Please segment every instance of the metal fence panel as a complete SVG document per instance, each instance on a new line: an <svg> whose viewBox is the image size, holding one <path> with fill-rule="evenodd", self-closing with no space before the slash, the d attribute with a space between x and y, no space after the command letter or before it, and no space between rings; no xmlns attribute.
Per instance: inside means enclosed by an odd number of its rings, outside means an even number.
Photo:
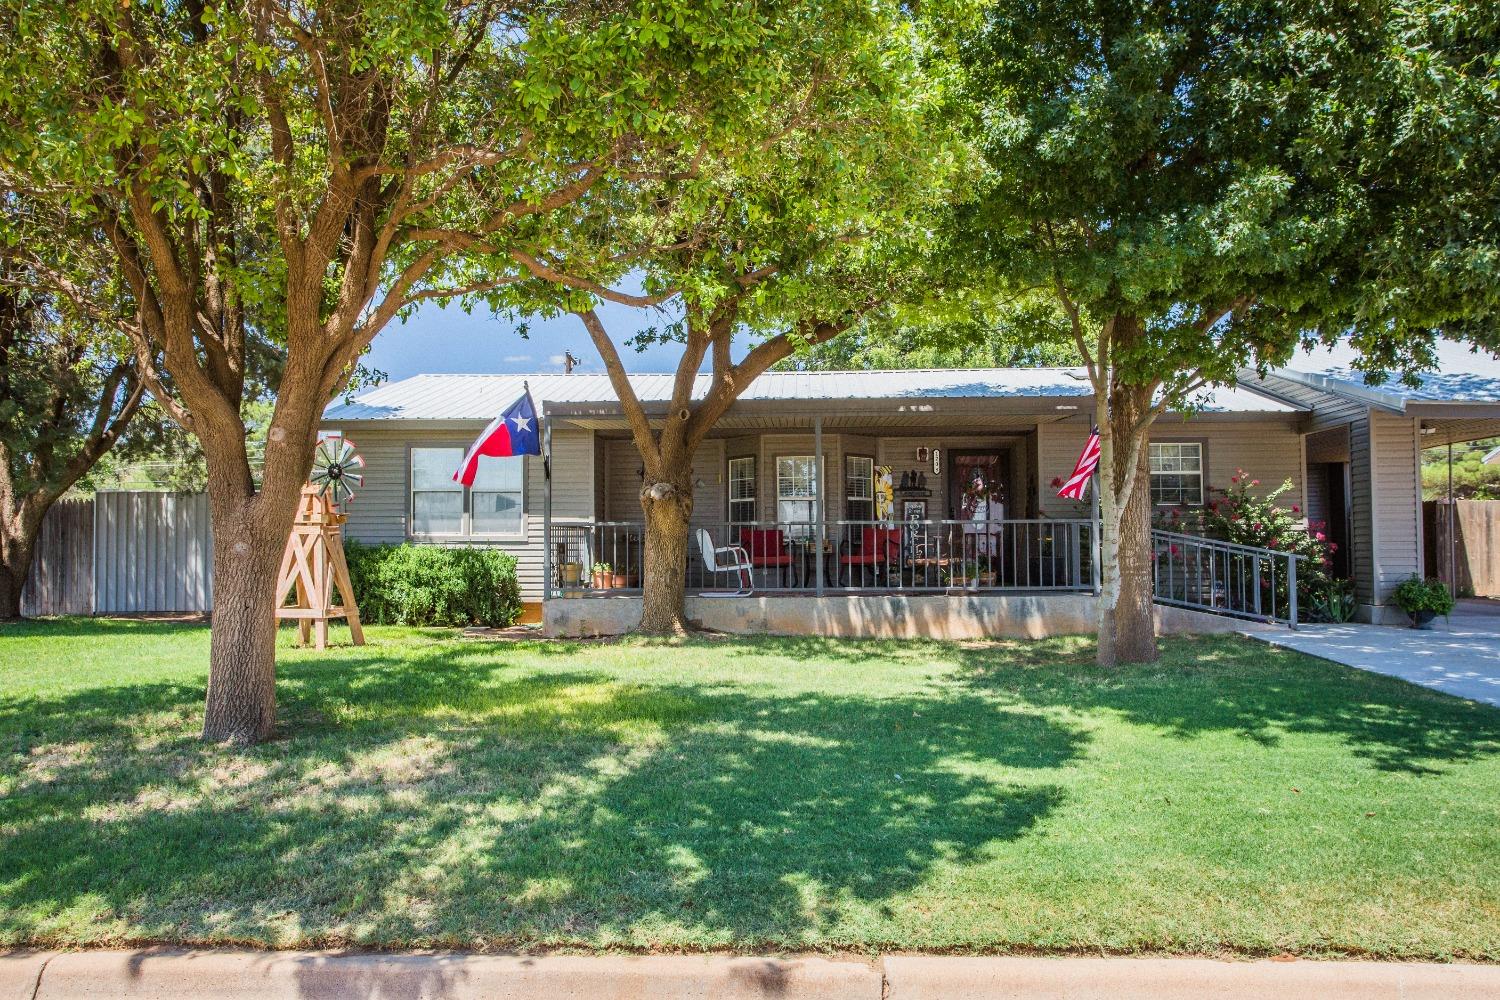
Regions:
<svg viewBox="0 0 1500 1000"><path fill-rule="evenodd" d="M104 492L96 495L94 563L95 571L95 614L121 614L162 612L205 612L211 605L211 533L207 496L201 494L128 492Z"/></svg>

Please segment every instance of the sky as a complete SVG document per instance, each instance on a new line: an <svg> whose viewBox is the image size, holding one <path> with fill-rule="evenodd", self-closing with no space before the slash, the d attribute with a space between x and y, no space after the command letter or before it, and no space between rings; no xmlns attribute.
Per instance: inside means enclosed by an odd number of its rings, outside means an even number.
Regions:
<svg viewBox="0 0 1500 1000"><path fill-rule="evenodd" d="M496 318L480 308L467 315L460 307L425 304L405 323L394 322L377 335L365 363L396 381L421 373L531 373L562 372L564 352L569 351L580 361L574 371L603 373L603 366L580 320L572 315L530 322L527 339L517 334L515 322ZM636 331L670 321L671 317L659 311L606 303L599 307L600 317L620 348L628 370L643 373L674 371L678 349L675 344L657 346L640 353L624 344ZM1459 344L1443 342L1438 349L1440 372L1469 373L1500 378L1500 361ZM1290 367L1316 371L1349 364L1355 354L1346 346L1300 354Z"/></svg>

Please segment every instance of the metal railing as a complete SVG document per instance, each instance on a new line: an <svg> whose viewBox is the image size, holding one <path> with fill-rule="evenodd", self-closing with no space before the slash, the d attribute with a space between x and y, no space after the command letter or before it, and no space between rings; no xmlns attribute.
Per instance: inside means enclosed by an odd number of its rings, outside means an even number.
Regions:
<svg viewBox="0 0 1500 1000"><path fill-rule="evenodd" d="M803 593L836 592L1092 591L1096 585L1094 549L1096 525L1089 519L1015 519L992 521L930 520L899 522L857 521L699 522L692 526L684 572L688 589L721 589L730 583L727 574L711 572L703 557L697 531L707 531L714 547L741 546L750 558L755 590ZM549 595L578 596L601 592L627 593L639 590L644 554L643 522L551 523Z"/></svg>
<svg viewBox="0 0 1500 1000"><path fill-rule="evenodd" d="M1304 557L1292 553L1153 529L1153 581L1155 602L1240 618L1288 624L1295 629L1298 618L1297 562Z"/></svg>

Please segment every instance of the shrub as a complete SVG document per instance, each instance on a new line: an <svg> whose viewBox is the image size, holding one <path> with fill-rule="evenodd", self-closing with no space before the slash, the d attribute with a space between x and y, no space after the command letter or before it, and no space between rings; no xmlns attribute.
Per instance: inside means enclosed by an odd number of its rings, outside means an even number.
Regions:
<svg viewBox="0 0 1500 1000"><path fill-rule="evenodd" d="M369 623L456 627L471 625L503 627L513 624L520 615L520 592L514 555L486 547L452 548L430 545L366 545L351 541L345 545L356 600L363 620Z"/></svg>
<svg viewBox="0 0 1500 1000"><path fill-rule="evenodd" d="M1393 599L1407 614L1414 614L1425 611L1447 616L1452 610L1455 603L1445 584L1436 579L1424 580L1417 575L1413 575L1397 586L1393 593Z"/></svg>

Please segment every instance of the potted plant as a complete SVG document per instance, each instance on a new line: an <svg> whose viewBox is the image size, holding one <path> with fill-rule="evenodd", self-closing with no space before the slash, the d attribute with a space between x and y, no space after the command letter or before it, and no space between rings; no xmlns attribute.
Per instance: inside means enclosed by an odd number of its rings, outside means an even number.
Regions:
<svg viewBox="0 0 1500 1000"><path fill-rule="evenodd" d="M1393 594L1394 601L1411 617L1415 629L1432 629L1431 621L1438 615L1448 615L1455 604L1444 583L1435 579L1424 580L1415 574L1397 586Z"/></svg>
<svg viewBox="0 0 1500 1000"><path fill-rule="evenodd" d="M591 568L591 586L595 589L609 589L613 586L612 571L611 563L603 562L595 562Z"/></svg>
<svg viewBox="0 0 1500 1000"><path fill-rule="evenodd" d="M611 572L610 577L611 587L618 589L631 588L635 586L637 582L633 577L633 575L625 571L618 570Z"/></svg>
<svg viewBox="0 0 1500 1000"><path fill-rule="evenodd" d="M561 576L564 587L573 588L579 587L581 583L583 566L581 562L575 561L566 561L560 564Z"/></svg>

